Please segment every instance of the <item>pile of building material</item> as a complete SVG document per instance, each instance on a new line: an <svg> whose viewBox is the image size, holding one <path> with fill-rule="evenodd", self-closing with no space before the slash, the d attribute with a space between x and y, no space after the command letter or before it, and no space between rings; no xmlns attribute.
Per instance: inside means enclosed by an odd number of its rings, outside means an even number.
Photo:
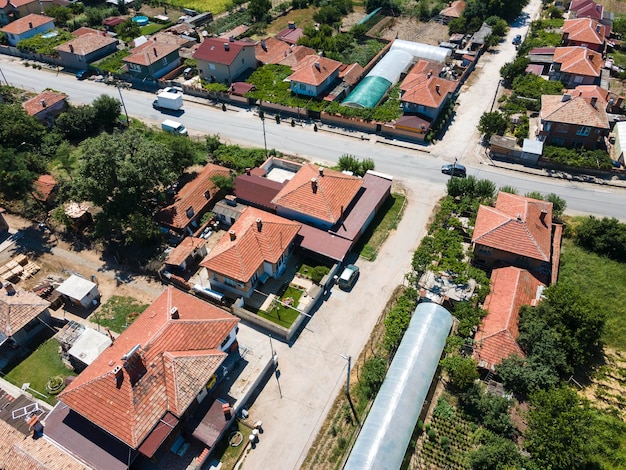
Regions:
<svg viewBox="0 0 626 470"><path fill-rule="evenodd" d="M0 267L0 279L14 283L16 283L20 280L25 280L31 277L41 269L36 263L29 261L27 255L21 254L14 257L11 261Z"/></svg>

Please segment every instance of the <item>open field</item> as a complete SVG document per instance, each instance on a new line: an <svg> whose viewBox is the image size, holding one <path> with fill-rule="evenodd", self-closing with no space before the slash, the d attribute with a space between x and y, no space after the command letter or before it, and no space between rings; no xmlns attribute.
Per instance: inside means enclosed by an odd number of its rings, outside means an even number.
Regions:
<svg viewBox="0 0 626 470"><path fill-rule="evenodd" d="M168 4L180 9L185 8L192 9L200 13L203 12L211 12L214 14L218 14L226 11L228 6L232 4L232 2L227 0L169 0Z"/></svg>
<svg viewBox="0 0 626 470"><path fill-rule="evenodd" d="M596 3L602 4L605 8L605 10L612 12L616 14L626 14L626 0L596 0Z"/></svg>

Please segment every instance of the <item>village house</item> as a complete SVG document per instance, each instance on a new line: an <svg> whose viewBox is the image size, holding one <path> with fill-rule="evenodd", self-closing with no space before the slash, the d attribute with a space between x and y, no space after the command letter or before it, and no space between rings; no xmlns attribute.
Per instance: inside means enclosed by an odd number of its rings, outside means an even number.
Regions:
<svg viewBox="0 0 626 470"><path fill-rule="evenodd" d="M97 34L82 34L67 42L60 45L55 48L58 52L63 66L70 69L81 70L86 69L90 63L94 62L117 51L117 47L119 40L102 33Z"/></svg>
<svg viewBox="0 0 626 470"><path fill-rule="evenodd" d="M601 73L604 63L601 54L585 47L577 46L571 47L559 47L554 50L553 62L549 73L550 79L562 81L566 87L574 87L578 85L595 85L600 83Z"/></svg>
<svg viewBox="0 0 626 470"><path fill-rule="evenodd" d="M7 36L7 40L11 46L15 46L21 41L46 32L55 28L54 19L45 15L35 14L29 14L12 22L0 29Z"/></svg>
<svg viewBox="0 0 626 470"><path fill-rule="evenodd" d="M310 54L296 64L294 73L287 77L290 82L291 92L301 95L315 97L319 96L329 89L337 80L342 63L328 58Z"/></svg>
<svg viewBox="0 0 626 470"><path fill-rule="evenodd" d="M128 72L134 80L155 80L163 76L182 64L179 55L179 46L175 44L168 44L156 41L148 41L131 50L131 55L122 59L126 66Z"/></svg>
<svg viewBox="0 0 626 470"><path fill-rule="evenodd" d="M207 38L200 45L194 53L193 57L197 62L198 72L203 79L212 82L230 84L245 72L249 70L255 70L257 67L257 60L255 54L255 45L253 42L238 40L227 40L220 38Z"/></svg>

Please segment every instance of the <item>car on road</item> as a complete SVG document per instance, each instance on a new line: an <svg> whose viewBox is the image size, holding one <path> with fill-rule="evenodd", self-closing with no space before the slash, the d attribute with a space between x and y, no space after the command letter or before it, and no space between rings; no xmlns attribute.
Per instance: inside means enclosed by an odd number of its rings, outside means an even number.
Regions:
<svg viewBox="0 0 626 470"><path fill-rule="evenodd" d="M341 274L337 279L337 283L339 287L343 290L350 290L355 283L358 277L359 273L359 269L356 265L348 264L343 270Z"/></svg>
<svg viewBox="0 0 626 470"><path fill-rule="evenodd" d="M522 41L522 36L518 34L518 35L515 36L512 42L513 45L520 45Z"/></svg>
<svg viewBox="0 0 626 470"><path fill-rule="evenodd" d="M446 164L441 167L441 172L444 174L460 177L466 177L466 169L464 166L457 163L452 164Z"/></svg>
<svg viewBox="0 0 626 470"><path fill-rule="evenodd" d="M182 87L174 86L169 86L171 87L166 87L158 91L157 94L164 93L178 93L182 94L184 92L183 91Z"/></svg>
<svg viewBox="0 0 626 470"><path fill-rule="evenodd" d="M84 69L85 70L80 70L76 73L76 77L78 80L82 80L88 78L91 74L90 70Z"/></svg>

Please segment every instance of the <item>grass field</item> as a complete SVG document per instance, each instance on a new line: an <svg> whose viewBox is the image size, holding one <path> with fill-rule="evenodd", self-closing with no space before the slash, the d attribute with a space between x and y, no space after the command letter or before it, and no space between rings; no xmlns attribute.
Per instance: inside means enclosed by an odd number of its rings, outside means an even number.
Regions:
<svg viewBox="0 0 626 470"><path fill-rule="evenodd" d="M604 5L606 11L612 12L616 14L626 14L626 0L596 0L596 3Z"/></svg>
<svg viewBox="0 0 626 470"><path fill-rule="evenodd" d="M626 352L626 264L619 263L586 251L574 245L572 240L564 239L563 242L559 280L570 280L580 287L582 292L592 297L602 311L606 312L607 320L603 338L605 345Z"/></svg>
<svg viewBox="0 0 626 470"><path fill-rule="evenodd" d="M64 366L59 353L59 344L53 337L44 343L25 360L7 374L8 380L20 387L24 383L30 383L30 388L48 396L46 385L50 377L59 376L66 377L70 375L75 376L76 374ZM57 402L56 397L51 396L44 401L54 405ZM38 398L43 398L37 395Z"/></svg>
<svg viewBox="0 0 626 470"><path fill-rule="evenodd" d="M267 312L260 310L256 313L261 317L266 319L286 328L290 328L293 323L301 313L293 308L287 307L277 302L276 302L271 310ZM288 298L292 298L293 300L292 306L297 308L301 296L303 292L296 288L289 286L281 298L281 300Z"/></svg>
<svg viewBox="0 0 626 470"><path fill-rule="evenodd" d="M119 333L123 332L133 320L149 306L146 304L141 304L136 300L129 297L113 296L95 312L91 315L90 320Z"/></svg>
<svg viewBox="0 0 626 470"><path fill-rule="evenodd" d="M304 29L307 26L313 26L315 23L313 16L317 10L316 8L309 8L305 9L299 9L293 10L286 15L279 18L274 21L268 27L266 31L267 35L272 36L285 28L287 28L290 21L294 21L297 26Z"/></svg>
<svg viewBox="0 0 626 470"><path fill-rule="evenodd" d="M186 8L194 10L200 13L205 12L211 12L215 15L226 11L228 6L232 5L232 1L226 0L168 0L168 4L174 7L182 9L182 8Z"/></svg>

